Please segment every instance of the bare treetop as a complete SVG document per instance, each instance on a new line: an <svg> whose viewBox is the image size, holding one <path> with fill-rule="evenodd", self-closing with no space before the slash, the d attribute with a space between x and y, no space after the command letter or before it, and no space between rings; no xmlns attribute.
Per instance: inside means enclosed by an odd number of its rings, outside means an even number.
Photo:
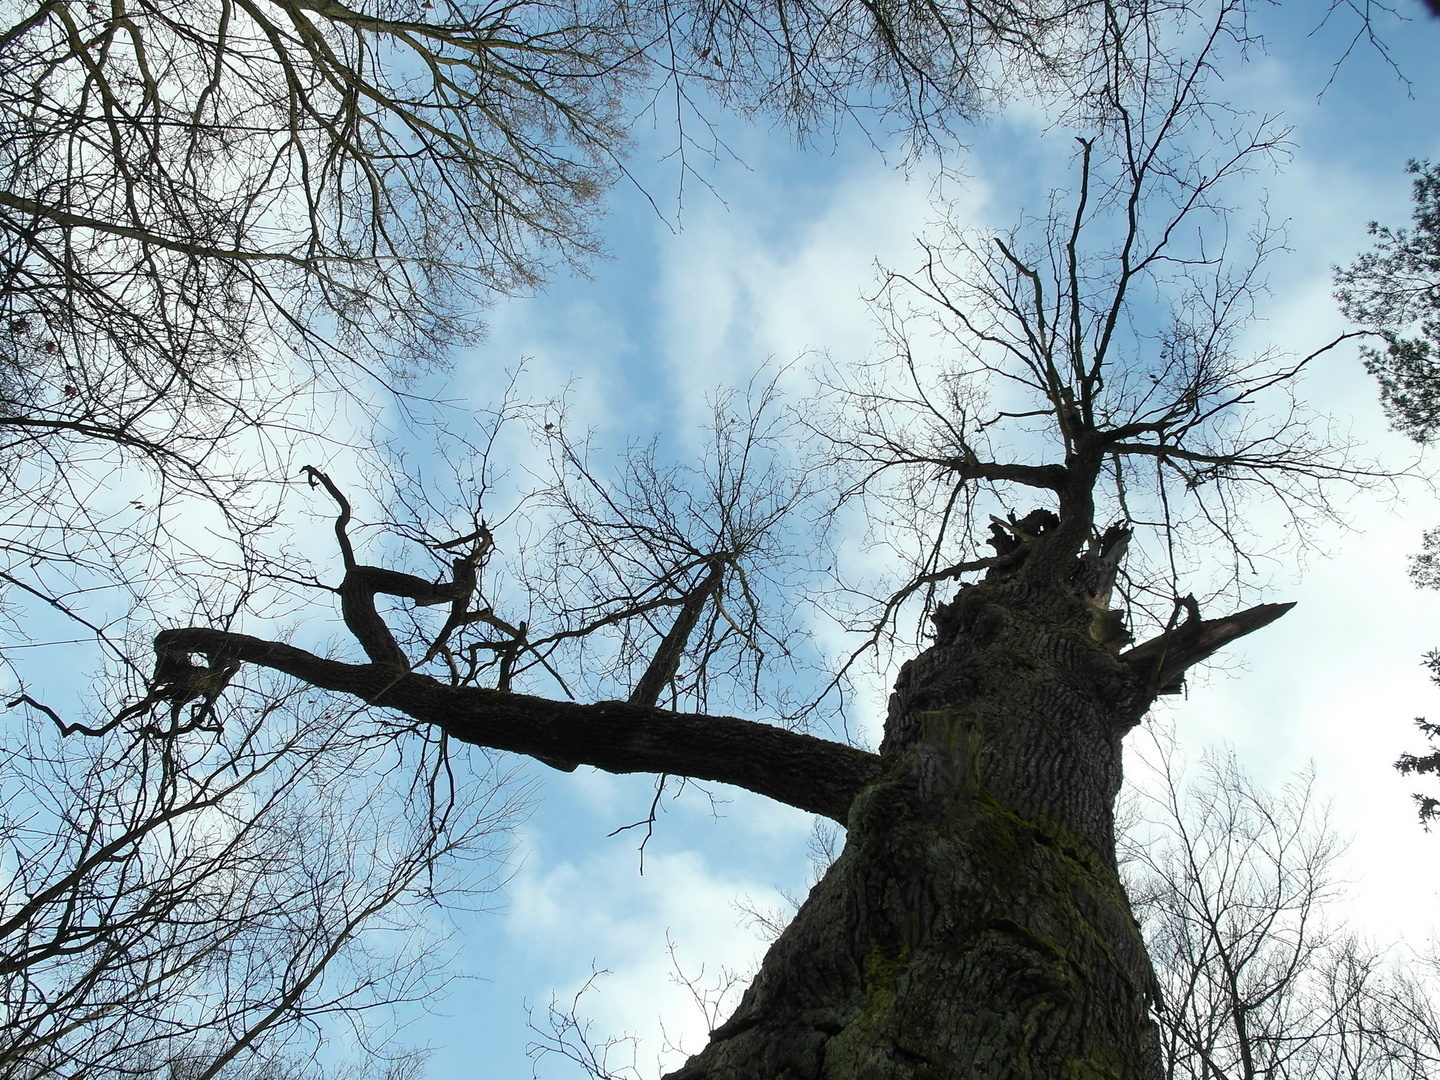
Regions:
<svg viewBox="0 0 1440 1080"><path fill-rule="evenodd" d="M1284 238L1263 216L1250 227L1234 224L1235 187L1283 152L1286 132L1264 117L1227 116L1213 108L1203 85L1231 42L1221 16L1201 49L1189 58L1158 61L1146 94L1113 98L1114 130L1077 139L1069 190L1053 193L1049 211L1003 233L949 219L926 241L918 271L888 273L874 303L885 343L881 355L863 369L828 374L835 410L819 431L849 475L840 502L863 501L874 538L906 558L908 578L866 617L873 632L889 631L906 599L921 594L929 612L946 584L976 573L1010 573L1017 541L1028 547L1027 577L1066 575L1077 550L1105 551L1107 525L1131 530L1120 588L1125 606L1164 625L1180 613L1176 602L1194 588L1244 598L1257 556L1304 539L1321 523L1339 518L1334 488L1386 482L1391 473L1358 459L1352 439L1306 405L1302 377L1351 334L1300 350L1254 349L1246 333L1263 314L1266 288L1262 265Z"/></svg>

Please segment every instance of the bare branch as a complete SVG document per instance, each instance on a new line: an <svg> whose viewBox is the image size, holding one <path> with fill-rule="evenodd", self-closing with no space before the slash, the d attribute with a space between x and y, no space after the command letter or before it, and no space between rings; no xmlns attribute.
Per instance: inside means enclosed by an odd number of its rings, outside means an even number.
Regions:
<svg viewBox="0 0 1440 1080"><path fill-rule="evenodd" d="M198 627L163 631L155 638L158 657L201 655L254 664L298 678L310 685L355 696L366 703L400 711L461 741L541 757L553 757L619 773L644 772L667 773L733 784L844 823L854 794L879 775L880 759L875 755L811 736L736 718L674 713L647 706L612 701L586 705L468 687L448 687L424 675L399 673L385 664L353 665L325 659L295 647L244 635Z"/></svg>

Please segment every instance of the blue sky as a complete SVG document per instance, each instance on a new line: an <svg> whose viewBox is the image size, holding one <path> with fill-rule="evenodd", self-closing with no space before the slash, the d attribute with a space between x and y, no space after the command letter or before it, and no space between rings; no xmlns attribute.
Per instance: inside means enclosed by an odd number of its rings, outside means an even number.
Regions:
<svg viewBox="0 0 1440 1080"><path fill-rule="evenodd" d="M853 131L824 147L800 151L785 133L731 123L722 132L734 153L704 167L717 195L690 181L676 228L674 173L664 131L639 136L631 167L672 220L662 220L634 187L617 189L604 230L611 257L533 297L496 308L487 341L458 356L452 392L482 408L493 401L502 371L527 360L521 392L544 398L569 384L573 419L610 451L657 434L677 455L692 449L706 396L718 386L743 384L759 367L824 351L841 364L869 355L875 327L860 297L874 288L876 263L903 268L915 260L914 238L935 216L925 163L904 174ZM487 914L458 922L456 970L464 977L408 1034L434 1046L429 1073L436 1080L528 1076L526 1002L541 1015L553 992L568 1000L596 967L610 972L581 1003L597 1037L636 1034L641 1075L654 1076L667 1041L693 1051L703 1043L704 1020L670 976L670 944L685 972L750 971L764 947L735 906L743 898L771 907L807 885L810 817L742 792L719 790L719 815L698 792L667 802L640 872L635 833L606 834L644 815L654 788L650 779L532 768L540 789L535 811L517 837L513 877ZM1335 822L1353 841L1346 866L1354 902L1346 917L1381 942L1426 943L1440 879L1433 843L1415 824L1407 784L1389 766L1402 749L1419 749L1410 718L1440 710L1418 658L1440 642L1440 596L1414 591L1404 573L1422 529L1440 523L1440 504L1419 484L1398 505L1360 497L1348 508L1354 530L1323 533L1319 551L1271 571L1271 599L1300 601L1295 612L1229 655L1222 669L1194 678L1188 696L1162 710L1190 757L1227 742L1254 776L1273 786L1313 761L1320 797L1333 800ZM1400 225L1408 218L1407 158L1440 158L1440 21L1417 17L1386 37L1409 88L1365 44L1333 74L1353 23L1315 29L1318 5L1289 4L1262 14L1269 51L1226 73L1219 92L1255 112L1278 113L1294 129L1289 163L1246 184L1246 199L1267 198L1272 216L1287 222L1288 248L1269 264L1272 296L1247 341L1306 351L1344 329L1330 297L1329 269L1364 248L1369 219ZM1046 190L1067 186L1072 131L1046 132L1023 107L974 132L964 160L969 182L946 189L970 222L1005 227L1020 208L1041 209ZM1351 351L1327 357L1306 388L1311 405L1340 418L1387 462L1405 461L1413 451L1385 430L1371 383ZM873 733L884 692L878 681L871 700L856 702L855 728ZM582 1075L554 1055L539 1063L540 1076L559 1078Z"/></svg>

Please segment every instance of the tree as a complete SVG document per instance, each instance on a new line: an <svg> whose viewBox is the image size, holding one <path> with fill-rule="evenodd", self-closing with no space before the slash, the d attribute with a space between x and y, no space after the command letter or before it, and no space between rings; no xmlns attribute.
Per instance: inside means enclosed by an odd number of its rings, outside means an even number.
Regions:
<svg viewBox="0 0 1440 1080"><path fill-rule="evenodd" d="M300 1076L326 1018L364 1037L378 1008L444 982L415 932L426 904L485 884L466 855L500 857L519 794L490 772L451 786L443 740L420 738L400 750L382 726L359 733L288 686L254 686L230 668L195 677L203 703L186 715L121 707L148 690L133 628L183 610L221 619L247 607L300 431L317 429L317 401L341 392L370 412L365 382L423 370L458 335L472 334L487 298L532 286L552 259L582 260L593 248L589 227L623 141L618 102L638 71L612 27L576 22L562 5L449 5L442 20L414 6L246 2L96 4L5 4L0 23L0 556L9 705L33 721L6 731L0 926L0 1075ZM80 635L98 645L105 667L88 699L64 643Z"/></svg>
<svg viewBox="0 0 1440 1080"><path fill-rule="evenodd" d="M1384 344L1383 350L1368 346L1364 350L1367 370L1379 380L1385 410L1395 429L1421 443L1430 442L1440 421L1440 372L1433 354L1440 342L1440 171L1428 162L1410 161L1409 171L1417 177L1413 183L1413 227L1394 229L1372 222L1368 231L1376 238L1375 249L1362 255L1348 268L1335 270L1336 295L1347 318L1373 332Z"/></svg>
<svg viewBox="0 0 1440 1080"><path fill-rule="evenodd" d="M931 246L919 275L891 277L884 305L898 363L835 386L834 407L848 425L822 424L842 506L865 505L877 529L915 539L914 564L868 622L876 645L893 632L903 605L968 577L952 601L929 604L934 641L901 669L878 754L777 725L685 709L700 697L716 641L764 652L754 628L731 604L750 594L755 524L773 536L763 508L752 520L751 437L726 441L692 484L643 468L624 497L596 483L594 510L565 509L591 547L596 573L564 584L572 625L542 629L527 598L505 615L494 531L478 506L467 523L411 534L437 561L429 574L367 563L351 531L357 516L341 486L317 469L308 478L336 508L339 612L364 660L346 661L221 626L170 627L155 636L154 708L194 709L203 680L234 665L261 667L443 732L452 740L530 755L564 770L581 765L733 783L846 825L846 847L775 945L735 1013L676 1076L1160 1076L1154 977L1118 876L1113 815L1123 735L1196 664L1283 614L1288 605L1264 604L1212 619L1180 585L1200 551L1227 553L1209 598L1244 595L1247 491L1285 512L1292 539L1329 508L1329 484L1376 481L1289 393L1308 365L1339 341L1302 356L1240 354L1235 338L1262 293L1256 268L1276 239L1261 224L1241 257L1212 229L1226 214L1222 183L1272 153L1283 134L1268 127L1202 141L1216 120L1205 77L1240 35L1238 5L1221 5L1194 53L1147 48L1146 26L1114 10L1105 56L1141 80L1115 79L1094 135L1077 143L1074 201L1004 236L963 235ZM575 686L608 672L561 670L558 643L614 630L640 674L609 700L576 701ZM928 363L915 341L922 318L952 347L948 359ZM1020 499L1044 504L1034 512L993 517L986 555L971 530ZM541 442L566 438L552 419ZM1150 638L1132 648L1127 623ZM634 651L649 636L648 662Z"/></svg>
<svg viewBox="0 0 1440 1080"><path fill-rule="evenodd" d="M1435 1037L1433 996L1423 977L1383 960L1383 954L1337 926L1333 910L1341 898L1336 863L1344 847L1314 799L1312 777L1302 774L1277 795L1264 791L1241 771L1232 754L1204 759L1199 778L1187 784L1171 738L1158 733L1144 762L1150 783L1136 791L1121 843L1122 871L1156 969L1161 1006L1157 1010L1167 1077L1252 1077L1416 1078L1431 1075L1440 1053Z"/></svg>
<svg viewBox="0 0 1440 1080"><path fill-rule="evenodd" d="M298 349L314 364L344 359L412 372L479 329L475 313L490 298L532 288L556 260L579 263L596 250L591 225L626 148L626 109L658 69L687 101L710 87L753 110L764 107L804 126L860 105L900 115L912 130L974 116L997 99L986 87L995 67L1053 82L1094 63L1086 42L1104 29L1105 7L1088 0L879 8L796 0L765 10L730 5L548 2L343 5L286 0L222 0L200 5L148 0L120 8L55 0L12 10L0 41L0 129L5 133L0 215L3 261L4 401L21 450L34 459L34 439L100 439L193 469L205 455L192 447L258 421L253 384L292 383L276 347Z"/></svg>
<svg viewBox="0 0 1440 1080"><path fill-rule="evenodd" d="M347 1030L372 1054L406 1060L400 1047L385 1048L384 1007L433 993L445 982L444 956L426 925L437 902L474 903L503 875L504 833L524 804L525 789L500 773L478 771L457 782L445 766L445 746L423 735L397 754L392 743L349 731L349 711L309 704L302 689L269 685L230 688L213 725L187 732L159 723L125 739L66 741L44 728L7 740L0 832L7 858L5 891L0 900L0 1002L6 1021L0 1037L0 1076L13 1080L43 1076L233 1078L311 1074L319 1032ZM429 781L419 798L408 790L418 777Z"/></svg>
<svg viewBox="0 0 1440 1080"><path fill-rule="evenodd" d="M147 680L126 639L129 628L188 608L213 621L268 605L251 588L272 561L281 495L298 462L334 450L315 434L374 419L386 381L423 371L453 343L474 336L487 300L534 287L556 262L580 264L596 250L591 224L607 186L622 173L628 109L664 87L674 88L680 149L704 92L751 111L765 108L807 130L829 117L873 110L923 139L998 102L991 77L1088 101L1118 70L1103 61L1109 4L992 2L895 8L798 0L771 8L619 2L346 6L285 0L108 5L51 0L6 9L0 40L0 251L0 475L5 495L0 542L10 645L36 645L30 627L54 614L97 643L105 662L101 712ZM47 696L14 647L2 648L19 699ZM1163 17L1173 5L1144 5L1138 18Z"/></svg>
<svg viewBox="0 0 1440 1080"><path fill-rule="evenodd" d="M1440 426L1440 313L1440 167L1412 159L1408 170L1417 176L1413 184L1413 227L1394 229L1372 222L1368 232L1377 238L1375 249L1360 256L1349 268L1335 270L1336 296L1346 316L1380 338L1385 348L1365 347L1366 369L1379 380L1383 405L1394 428L1422 445L1431 442ZM1430 588L1440 587L1440 529L1424 533L1422 553L1411 561L1411 575L1416 584ZM1440 770L1440 752L1423 755L1403 754L1395 765L1403 774L1428 774ZM1429 795L1415 794L1421 821L1427 823L1440 814L1440 801ZM1433 674L1440 679L1440 655L1432 651L1425 659ZM1420 718L1415 723L1433 741L1440 730Z"/></svg>
<svg viewBox="0 0 1440 1080"><path fill-rule="evenodd" d="M217 2L212 4L51 2L10 7L0 46L3 191L0 195L0 318L8 584L76 616L74 597L123 583L143 602L167 593L216 551L187 551L174 519L187 505L216 516L242 570L255 562L254 537L274 521L272 487L291 472L292 433L312 420L316 398L346 390L363 404L366 376L420 372L456 339L478 331L474 312L490 298L533 286L551 259L580 260L594 250L589 225L623 142L618 102L636 77L628 43L558 5L449 5L443 19L390 4L368 13L339 4ZM117 469L139 495L131 511L96 512ZM214 577L194 590L218 599Z"/></svg>
<svg viewBox="0 0 1440 1080"><path fill-rule="evenodd" d="M1036 84L1083 70L1085 27L1104 27L1094 3L992 3L901 9L804 2L752 9L696 3L321 3L308 0L100 3L49 0L0 8L0 542L10 703L41 727L11 737L4 895L4 1074L155 1072L206 1078L272 1059L321 1017L417 992L405 969L360 962L374 924L442 891L437 868L510 817L503 795L449 790L445 737L407 736L383 718L358 732L320 722L293 686L268 687L257 704L235 664L139 663L133 631L161 620L232 626L244 614L268 615L310 581L283 556L279 506L300 453L346 445L344 434L321 440L327 398L375 417L369 395L443 360L448 345L474 335L488 300L534 287L555 264L582 264L596 249L591 226L606 188L622 173L628 110L668 79L680 107L695 87L814 126L826 112L881 106L917 134L993 103L985 86L996 65ZM708 575L679 605L689 621L634 693L658 701L685 638L730 633L715 621L717 575L762 545L754 527L736 524L702 552L675 547L674 585L701 566ZM497 665L499 685L584 633L527 641L524 622L491 621ZM338 784L378 771L395 806L388 825L363 796L327 813L305 804L324 775ZM468 626L463 584L486 560L486 534L478 520L459 557L451 587L413 597L455 605L456 632ZM99 646L105 668L88 700L72 683L73 661L30 648L78 634ZM593 615L602 627L667 610L673 597L665 589ZM432 657L464 664L442 639ZM575 510L575 528L607 526Z"/></svg>
<svg viewBox="0 0 1440 1080"><path fill-rule="evenodd" d="M1431 775L1440 773L1440 745L1436 744L1440 736L1440 727L1422 718L1416 718L1415 724L1432 743L1429 752L1419 755L1408 752L1402 753L1394 767L1404 775ZM1415 801L1420 821L1428 829L1430 823L1440 816L1440 799L1424 793L1414 793L1412 797ZM1431 669L1433 681L1440 685L1440 654L1433 650L1425 657L1426 665ZM1424 565L1423 560L1433 559L1436 541L1429 539L1437 534L1426 533L1428 551L1416 559L1417 563Z"/></svg>

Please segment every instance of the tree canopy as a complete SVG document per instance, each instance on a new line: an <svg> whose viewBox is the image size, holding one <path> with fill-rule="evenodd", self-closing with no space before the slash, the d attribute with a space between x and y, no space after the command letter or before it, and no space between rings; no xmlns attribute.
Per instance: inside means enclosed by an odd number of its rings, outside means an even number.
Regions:
<svg viewBox="0 0 1440 1080"><path fill-rule="evenodd" d="M434 968L401 953L366 953L374 926L413 927L414 901L483 889L496 829L515 817L504 768L455 781L444 735L406 742L379 713L359 729L291 687L178 655L153 667L143 643L154 624L200 620L218 630L280 614L319 584L286 545L285 492L304 456L347 446L366 456L377 399L476 334L490 300L535 288L555 265L581 265L596 252L593 224L606 188L623 172L629 116L671 93L679 148L693 148L713 99L815 132L839 116L869 114L925 142L1020 88L1086 94L1110 76L1092 42L1120 9L1089 3L932 6L487 3L47 2L6 6L0 40L4 183L0 187L0 414L5 512L1 531L10 703L41 724L13 746L2 832L13 855L4 902L6 1032L0 1055L11 1074L178 1070L196 1078L284 1064L287 1046L325 1017L355 1020L433 985ZM490 558L490 530L477 504L469 531L420 537L450 568L448 584L361 565L337 523L348 583L341 603L367 651L394 665L401 650L372 604L376 582L450 609L452 621L425 658L509 684L595 631L678 609L682 617L630 696L651 707L675 681L680 650L709 640L702 696L745 634L747 588L717 617L738 561L764 553L768 521L788 497L745 469L720 479L732 511L723 527L670 513L670 477L644 470L618 524L582 468L552 489L576 536L604 557L622 554L648 509L658 529L633 556L657 578L639 590L569 607L549 638L466 605ZM97 682L55 680L53 656L79 636L100 647ZM586 575L617 570L605 563L556 571L552 599ZM464 653L449 637L479 624L490 634ZM346 496L315 469L308 474L350 517ZM771 436L760 426L742 440L748 453ZM371 812L388 798L394 819Z"/></svg>
<svg viewBox="0 0 1440 1080"><path fill-rule="evenodd" d="M1396 429L1423 444L1432 440L1440 423L1440 374L1434 354L1440 343L1440 171L1428 162L1410 161L1409 171L1417 177L1413 182L1413 225L1409 228L1392 228L1372 221L1368 230L1375 239L1375 249L1362 255L1351 266L1336 271L1336 294L1347 317L1378 335L1384 348L1365 347L1366 367L1377 378L1387 413Z"/></svg>
<svg viewBox="0 0 1440 1080"><path fill-rule="evenodd" d="M439 576L366 561L350 532L356 517L348 495L326 471L306 469L309 486L333 503L339 611L360 659L343 659L221 626L170 627L155 636L156 673L144 706L199 718L215 707L214 683L258 666L463 743L526 754L565 771L584 765L731 783L847 825L847 847L772 950L737 1011L677 1076L916 1075L986 1057L994 1077L1063 1070L1084 1056L1107 1056L1114 1075L1158 1076L1153 977L1116 876L1113 801L1120 782L1120 740L1159 695L1178 692L1188 669L1285 613L1289 604L1262 604L1206 618L1174 553L1204 546L1232 568L1252 556L1245 524L1250 492L1286 513L1291 537L1331 512L1330 490L1385 479L1308 413L1293 387L1345 334L1298 354L1246 351L1238 334L1255 312L1259 266L1276 241L1262 224L1243 246L1208 243L1229 213L1224 184L1275 150L1281 134L1263 123L1226 130L1211 144L1192 136L1219 123L1208 80L1227 50L1246 46L1239 5L1220 5L1182 54L1159 50L1143 22L1113 21L1106 53L1123 72L1098 101L1096 133L1076 143L1072 196L1009 234L958 233L931 246L919 275L892 275L881 301L894 356L831 387L832 415L816 423L833 509L866 500L877 528L908 527L920 541L913 576L873 616L871 645L888 633L898 605L927 592L934 641L901 669L879 752L699 707L725 639L760 652L752 564L803 487L776 481L759 412L717 415L713 453L695 486L640 459L618 486L597 484L553 420L536 437L560 445L550 503L585 552L547 551L533 585L516 566L510 611L492 585L502 579L482 489L466 523L412 529L406 539L444 567ZM567 641L614 633L629 661L600 675L623 690L607 701L575 693L595 672L562 665ZM938 327L947 350L931 363L916 355L914 325ZM565 579L556 626L540 623L535 596ZM1049 1019L1032 1031L1026 1002L1039 993ZM1223 602L1244 591L1233 572L1214 589ZM1041 508L1008 516L983 516L1024 499ZM960 591L943 603L933 587L955 580ZM1011 972L1034 967L1041 990Z"/></svg>
<svg viewBox="0 0 1440 1080"><path fill-rule="evenodd" d="M1224 184L1280 146L1274 126L1234 126L1205 94L1220 59L1252 47L1243 4L826 5L592 5L82 4L55 0L14 12L0 40L5 128L3 406L12 701L36 719L1 827L17 858L4 904L14 1025L0 1056L17 1075L169 1070L198 1078L240 1073L339 1015L354 1018L431 989L425 969L368 946L374 926L414 930L421 901L483 889L516 805L490 750L519 752L567 772L579 766L728 782L849 825L853 841L708 1057L686 1072L813 1057L817 1044L903 1075L918 1021L963 1050L966 1001L1008 1002L992 1052L1011 1069L1029 1053L1007 964L1038 965L1057 1016L1044 1060L1111 1052L1138 1076L1154 1071L1147 964L1115 875L1112 815L1121 735L1192 666L1282 614L1223 572L1194 597L1184 553L1205 546L1233 568L1254 552L1243 511L1247 490L1288 512L1294 535L1331 509L1330 490L1382 478L1292 405L1268 408L1334 340L1291 356L1238 345L1274 236L1261 227L1244 255L1208 242L1231 212ZM866 371L831 371L823 397L787 414L773 385L718 397L702 461L672 468L640 448L608 478L559 410L501 399L477 436L445 430L461 497L437 502L425 480L376 471L377 504L318 461L344 449L372 467L374 402L478 329L482 306L594 253L594 208L623 168L627 118L670 101L683 168L711 106L708 98L815 133L849 115L931 148L1008 97L1038 95L1078 131L1072 196L1011 232L941 234L916 275L891 274L879 305L893 355ZM878 753L824 730L817 697L769 695L803 628L781 589L829 573L792 548L792 522L861 508L909 557L896 586L853 611L862 651L892 643L905 605L934 625L933 642L905 668ZM88 700L29 666L24 624L44 605L107 649L110 669ZM517 508L497 494L496 438L519 425L533 433L539 478ZM289 515L298 497L329 519L327 555L309 558ZM293 635L335 604L348 637L338 646ZM923 1004L957 967L979 971L949 1011ZM1068 969L1021 930L1060 917ZM916 325L935 326L953 351L932 363L914 346ZM988 840L1003 841L1016 872L983 861ZM885 857L933 841L945 850L936 860ZM812 964L833 965L834 981L793 978ZM954 919L987 909L978 938ZM480 765L457 779L459 742ZM792 458L808 430L816 458Z"/></svg>

